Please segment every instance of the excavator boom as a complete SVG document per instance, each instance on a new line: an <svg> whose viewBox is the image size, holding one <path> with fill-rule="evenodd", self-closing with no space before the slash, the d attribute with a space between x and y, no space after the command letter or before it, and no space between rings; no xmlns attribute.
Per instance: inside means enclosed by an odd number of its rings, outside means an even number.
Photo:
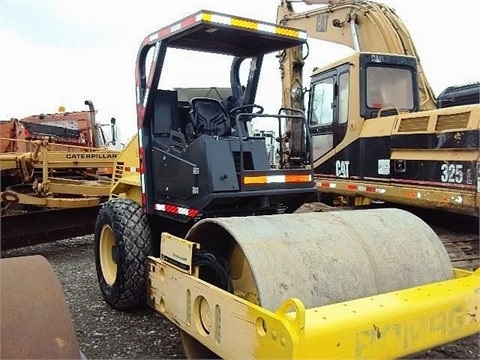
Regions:
<svg viewBox="0 0 480 360"><path fill-rule="evenodd" d="M356 51L407 55L414 56L417 60L421 106L422 111L436 108L434 93L423 71L419 57L409 32L402 20L397 15L395 10L383 4L371 1L348 0L312 1L304 1L308 4L327 4L329 5L302 12L295 12L290 0L282 0L277 10L277 23L282 25L300 28L305 30L310 38L316 39L348 46ZM296 59L293 63L298 63L302 53L302 49L288 50L293 54L285 54ZM292 84L297 81L301 82L301 75L297 75L294 70ZM282 81L289 81L289 77L284 77ZM301 67L297 66L295 70L301 71Z"/></svg>

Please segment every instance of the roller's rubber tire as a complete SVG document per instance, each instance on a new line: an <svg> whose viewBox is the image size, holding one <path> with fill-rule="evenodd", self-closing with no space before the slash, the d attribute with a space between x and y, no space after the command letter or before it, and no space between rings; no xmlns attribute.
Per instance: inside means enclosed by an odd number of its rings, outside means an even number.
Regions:
<svg viewBox="0 0 480 360"><path fill-rule="evenodd" d="M116 198L105 202L100 209L96 221L94 246L96 270L100 288L106 302L112 307L119 310L133 310L146 306L147 257L153 254L153 244L151 232L147 217L138 203L129 199Z"/></svg>

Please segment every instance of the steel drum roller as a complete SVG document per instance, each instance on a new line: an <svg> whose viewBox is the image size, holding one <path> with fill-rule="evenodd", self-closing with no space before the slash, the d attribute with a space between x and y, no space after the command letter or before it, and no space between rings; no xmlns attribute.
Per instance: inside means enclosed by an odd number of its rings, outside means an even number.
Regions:
<svg viewBox="0 0 480 360"><path fill-rule="evenodd" d="M46 258L40 255L5 258L0 259L0 276L1 290L0 313L1 322L0 331L1 336L0 347L0 359L86 359L81 353L67 302L60 282L53 268Z"/></svg>
<svg viewBox="0 0 480 360"><path fill-rule="evenodd" d="M201 247L224 257L229 263L235 294L274 312L285 299L293 297L298 298L309 308L335 303L449 279L453 278L453 269L447 253L440 239L426 223L411 213L398 209L373 209L365 210L335 211L247 217L215 218L202 220L192 227L186 236L189 240L200 243ZM192 341L184 341L184 347L191 347ZM186 349L187 354L192 349Z"/></svg>

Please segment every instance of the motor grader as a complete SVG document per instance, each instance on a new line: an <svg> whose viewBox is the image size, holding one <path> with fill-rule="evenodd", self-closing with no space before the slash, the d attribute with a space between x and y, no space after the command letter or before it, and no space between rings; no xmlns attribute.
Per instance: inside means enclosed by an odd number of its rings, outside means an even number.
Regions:
<svg viewBox="0 0 480 360"><path fill-rule="evenodd" d="M408 355L479 332L479 271L471 272L452 268L447 252L433 230L417 217L398 208L302 213L296 212L303 203L315 200L317 190L313 181L312 146L304 112L285 107L270 115L255 100L264 57L307 43L304 31L261 21L202 10L146 36L139 49L136 68L137 117L138 132L117 158L110 198L100 209L95 230L94 253L99 285L105 301L116 310L130 310L146 304L178 325L187 358L394 358ZM301 151L287 164L271 168L264 138L252 134L251 122L272 118L280 128L288 121L296 123L303 132ZM189 101L179 91L185 84L176 85L168 72L176 70L194 85L210 68L216 76L203 78L212 82L222 78L230 81L230 96L203 97L190 90ZM221 65L226 57L231 64L226 72ZM208 54L207 66L200 69L200 63ZM186 75L191 69L197 74L195 78Z"/></svg>
<svg viewBox="0 0 480 360"><path fill-rule="evenodd" d="M108 125L111 129L111 139L107 138L102 124L98 123L95 118L96 111L91 101L86 99L87 111L62 112L29 116L20 120L13 118L9 121L0 121L1 219L1 250L7 250L92 233L99 204L108 199L114 160L117 155L115 118Z"/></svg>

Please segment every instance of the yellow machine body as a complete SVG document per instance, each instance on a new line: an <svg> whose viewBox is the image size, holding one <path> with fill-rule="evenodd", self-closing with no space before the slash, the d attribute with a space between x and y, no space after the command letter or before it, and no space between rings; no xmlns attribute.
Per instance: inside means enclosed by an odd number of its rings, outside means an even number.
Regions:
<svg viewBox="0 0 480 360"><path fill-rule="evenodd" d="M480 332L479 313L480 297L479 293L480 271L474 273L457 271L454 279L414 288L308 309L297 298L286 299L276 311L270 311L211 285L191 275L185 274L157 258L149 258L150 302L153 307L183 330L221 357L227 359L274 359L331 359L335 358L380 359L397 358L412 354Z"/></svg>
<svg viewBox="0 0 480 360"><path fill-rule="evenodd" d="M140 204L142 203L141 192L141 182L139 164L138 137L136 134L125 147L116 160L110 190L110 197L123 197L131 199Z"/></svg>
<svg viewBox="0 0 480 360"><path fill-rule="evenodd" d="M4 182L11 185L5 187L0 194L2 199L2 214L7 211L10 206L31 205L41 208L67 208L90 207L100 204L103 199L108 198L110 192L111 174L118 151L99 148L91 148L51 143L45 140L37 140L33 141L25 141L33 151L24 153L0 153L2 178Z"/></svg>
<svg viewBox="0 0 480 360"><path fill-rule="evenodd" d="M452 268L441 242L425 223L409 213L395 209L380 209L282 215L204 220L194 226L184 239L163 232L160 258L149 257L148 300L151 307L167 317L181 329L186 355L191 358L216 355L228 359L258 358L262 359L396 358L417 353L479 332L480 300L480 270L473 272ZM202 280L202 270L195 267L194 259L197 249L209 250L227 259L234 289L232 294Z"/></svg>

